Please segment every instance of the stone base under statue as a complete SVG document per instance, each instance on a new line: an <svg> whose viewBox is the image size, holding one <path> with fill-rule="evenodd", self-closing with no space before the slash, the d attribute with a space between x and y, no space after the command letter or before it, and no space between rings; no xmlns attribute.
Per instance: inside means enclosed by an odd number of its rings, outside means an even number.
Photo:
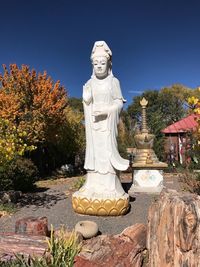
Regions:
<svg viewBox="0 0 200 267"><path fill-rule="evenodd" d="M134 170L133 179L133 183L131 187L128 192L128 193L130 196L134 196L134 193L147 193L158 194L162 191L163 187L163 171L161 170L157 170L145 169L143 170Z"/></svg>
<svg viewBox="0 0 200 267"><path fill-rule="evenodd" d="M93 172L88 172L86 181L84 185L80 190L75 192L72 196L72 205L75 212L82 214L88 215L107 216L115 216L122 215L126 214L129 208L129 195L125 193L118 178L116 174L110 174L112 173L105 174L101 174Z"/></svg>

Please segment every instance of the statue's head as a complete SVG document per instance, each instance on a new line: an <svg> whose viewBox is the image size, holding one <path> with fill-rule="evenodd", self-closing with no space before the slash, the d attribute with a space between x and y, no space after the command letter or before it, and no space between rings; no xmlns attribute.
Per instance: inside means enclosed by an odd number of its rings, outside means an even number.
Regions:
<svg viewBox="0 0 200 267"><path fill-rule="evenodd" d="M93 66L93 76L94 74L97 78L102 79L108 76L111 72L111 61L112 53L107 44L103 41L98 41L94 44L91 55L91 59Z"/></svg>

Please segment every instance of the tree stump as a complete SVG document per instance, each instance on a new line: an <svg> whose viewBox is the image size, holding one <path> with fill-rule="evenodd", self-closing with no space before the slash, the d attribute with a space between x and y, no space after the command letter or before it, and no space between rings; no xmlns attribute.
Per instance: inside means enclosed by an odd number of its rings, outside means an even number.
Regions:
<svg viewBox="0 0 200 267"><path fill-rule="evenodd" d="M48 222L47 217L24 217L26 218L19 219L15 224L15 233L20 234L25 234L38 236L40 235L44 236L48 236L49 235L48 226Z"/></svg>
<svg viewBox="0 0 200 267"><path fill-rule="evenodd" d="M200 196L189 193L179 193L174 190L169 190L162 193L159 199L150 206L148 217L148 229L147 246L149 250L149 267L200 267Z"/></svg>

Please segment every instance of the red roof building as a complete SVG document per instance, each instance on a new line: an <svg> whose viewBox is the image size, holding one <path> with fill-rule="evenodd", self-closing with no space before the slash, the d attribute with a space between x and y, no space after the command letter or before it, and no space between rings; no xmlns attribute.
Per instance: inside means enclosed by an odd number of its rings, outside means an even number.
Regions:
<svg viewBox="0 0 200 267"><path fill-rule="evenodd" d="M185 162L186 163L191 160L187 155L187 151L191 148L191 144L188 133L192 132L197 128L198 124L196 120L198 116L194 114L192 114L170 125L161 131L161 132L165 134L166 139L165 140L165 146L164 146L166 157L169 163L171 163L174 161L179 161L181 164Z"/></svg>
<svg viewBox="0 0 200 267"><path fill-rule="evenodd" d="M197 116L198 115L192 114L170 125L161 131L161 132L166 134L175 133L182 133L190 131L194 131L196 128L198 124L196 120Z"/></svg>

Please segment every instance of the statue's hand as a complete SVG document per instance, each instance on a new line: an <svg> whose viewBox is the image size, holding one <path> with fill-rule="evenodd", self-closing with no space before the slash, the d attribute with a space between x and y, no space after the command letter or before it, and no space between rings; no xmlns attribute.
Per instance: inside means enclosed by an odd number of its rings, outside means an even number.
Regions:
<svg viewBox="0 0 200 267"><path fill-rule="evenodd" d="M102 110L100 111L95 110L97 111L94 111L92 115L96 117L104 115L107 115L109 113L105 111Z"/></svg>
<svg viewBox="0 0 200 267"><path fill-rule="evenodd" d="M122 100L118 100L118 98L112 105L96 106L98 105L94 106L94 107L92 115L95 117L99 118L101 116L106 117L104 116L109 117L111 113L115 112L119 112L117 111L121 110L122 104L123 104Z"/></svg>
<svg viewBox="0 0 200 267"><path fill-rule="evenodd" d="M102 116L108 115L108 110L106 109L100 109L102 110L97 110L93 111L93 114L92 115L96 117L100 116L104 115Z"/></svg>
<svg viewBox="0 0 200 267"><path fill-rule="evenodd" d="M87 104L91 104L90 103L92 99L92 94L91 87L87 85L84 85L83 88L83 99Z"/></svg>
<svg viewBox="0 0 200 267"><path fill-rule="evenodd" d="M108 115L106 112L100 111L94 111L92 114L93 120L92 118L93 122L97 122L102 121L106 119L107 119Z"/></svg>

